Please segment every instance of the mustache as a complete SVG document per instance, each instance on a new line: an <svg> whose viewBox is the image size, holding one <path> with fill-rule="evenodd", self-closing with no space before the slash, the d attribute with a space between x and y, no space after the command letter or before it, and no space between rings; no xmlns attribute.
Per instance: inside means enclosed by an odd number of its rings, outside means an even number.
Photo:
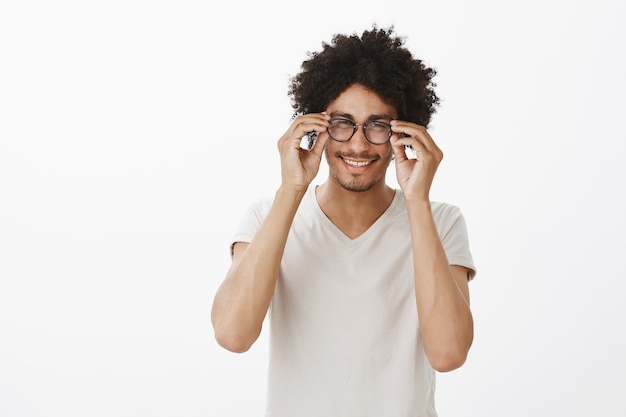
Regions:
<svg viewBox="0 0 626 417"><path fill-rule="evenodd" d="M336 157L351 159L365 159L369 160L380 159L380 155L378 154L372 154L362 153L358 154L354 152L350 152L346 153L337 151L335 154Z"/></svg>

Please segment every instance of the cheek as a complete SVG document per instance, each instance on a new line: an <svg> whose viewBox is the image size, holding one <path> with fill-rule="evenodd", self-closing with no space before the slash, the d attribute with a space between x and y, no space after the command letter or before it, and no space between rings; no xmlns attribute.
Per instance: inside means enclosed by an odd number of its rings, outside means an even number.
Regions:
<svg viewBox="0 0 626 417"><path fill-rule="evenodd" d="M325 154L327 158L334 152L335 152L339 143L334 140L330 138L329 137L325 144L324 151Z"/></svg>
<svg viewBox="0 0 626 417"><path fill-rule="evenodd" d="M385 149L381 150L381 155L384 160L391 161L393 158L394 160L394 155L393 150L390 143L389 142L385 145L387 145Z"/></svg>

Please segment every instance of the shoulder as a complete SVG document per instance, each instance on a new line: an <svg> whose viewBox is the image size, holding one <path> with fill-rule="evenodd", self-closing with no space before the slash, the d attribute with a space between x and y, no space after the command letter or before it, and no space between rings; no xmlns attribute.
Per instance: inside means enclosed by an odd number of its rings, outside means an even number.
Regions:
<svg viewBox="0 0 626 417"><path fill-rule="evenodd" d="M448 202L438 201L430 201L431 209L431 213L433 220L441 238L444 238L451 230L464 229L465 227L465 221L460 207L454 204ZM399 204L398 210L402 211L406 216L406 208L405 204ZM401 197L403 202L403 197Z"/></svg>
<svg viewBox="0 0 626 417"><path fill-rule="evenodd" d="M461 217L462 215L461 209L456 205L445 202L437 201L431 201L431 208L435 221Z"/></svg>
<svg viewBox="0 0 626 417"><path fill-rule="evenodd" d="M248 205L246 210L247 216L254 216L261 219L265 217L269 211L273 202L273 196L267 195L262 195L253 200Z"/></svg>
<svg viewBox="0 0 626 417"><path fill-rule="evenodd" d="M247 211L248 216L252 215L260 219L264 219L270 210L275 200L275 195L266 195L255 198L248 206ZM308 208L314 205L315 199L315 191L314 187L310 187L307 191L300 204L298 211L302 211L303 207Z"/></svg>
<svg viewBox="0 0 626 417"><path fill-rule="evenodd" d="M446 236L451 231L460 228L465 229L465 221L461 209L456 205L445 202L437 201L432 201L431 206L432 216L436 226L442 237Z"/></svg>
<svg viewBox="0 0 626 417"><path fill-rule="evenodd" d="M431 211L436 224L447 221L445 220L456 219L462 216L462 212L460 208L456 205L447 202L437 201L431 201ZM397 189L397 196L401 200L401 204L397 204L396 209L400 212L406 212L406 207L404 203L404 198L401 191Z"/></svg>

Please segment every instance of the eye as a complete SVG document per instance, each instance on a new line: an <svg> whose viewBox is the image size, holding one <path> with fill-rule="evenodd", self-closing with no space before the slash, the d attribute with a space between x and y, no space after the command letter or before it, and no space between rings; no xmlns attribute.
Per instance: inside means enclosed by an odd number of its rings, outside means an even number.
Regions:
<svg viewBox="0 0 626 417"><path fill-rule="evenodd" d="M352 129L355 125L350 121L346 119L334 119L329 121L331 127L342 128L347 128Z"/></svg>
<svg viewBox="0 0 626 417"><path fill-rule="evenodd" d="M367 124L367 128L371 131L378 131L385 132L389 130L391 126L387 124L382 122L374 121Z"/></svg>

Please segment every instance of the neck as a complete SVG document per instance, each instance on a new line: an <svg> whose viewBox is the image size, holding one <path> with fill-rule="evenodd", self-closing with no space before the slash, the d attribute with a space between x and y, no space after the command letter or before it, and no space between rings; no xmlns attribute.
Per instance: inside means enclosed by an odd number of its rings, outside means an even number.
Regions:
<svg viewBox="0 0 626 417"><path fill-rule="evenodd" d="M318 203L328 218L349 237L354 238L366 231L387 209L393 200L395 193L393 189L381 181L367 191L357 192L347 190L331 179L316 188L316 195Z"/></svg>

